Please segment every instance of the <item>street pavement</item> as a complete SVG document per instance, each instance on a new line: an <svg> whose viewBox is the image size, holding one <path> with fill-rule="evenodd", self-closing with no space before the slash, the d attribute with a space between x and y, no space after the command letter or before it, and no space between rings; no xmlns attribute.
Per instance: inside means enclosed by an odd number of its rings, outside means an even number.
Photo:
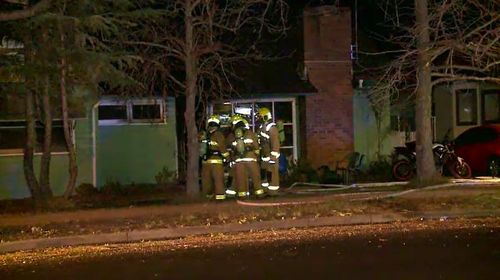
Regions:
<svg viewBox="0 0 500 280"><path fill-rule="evenodd" d="M134 208L87 210L29 215L0 215L0 233L13 233L20 232L19 237L40 233L41 237L33 239L25 238L18 240L0 236L0 253L52 247L131 242L176 238L181 238L186 236L261 230L299 228L338 225L375 224L417 220L422 218L431 219L469 217L500 217L500 209L496 207L499 188L494 186L482 187L474 186L465 188L455 188L444 190L402 192L406 197L433 198L430 202L448 208L455 200L447 201L441 199L449 197L458 198L459 203L463 203L462 197L469 197L473 203L479 202L480 207L486 204L487 208L449 209L442 211L392 211L378 207L375 212L354 211L359 205L350 210L355 213L349 213L349 199L358 198L360 194L366 198L373 197L371 193L354 193L347 196L325 195L300 197L281 198L271 203L265 200L264 204L277 204L302 202L305 208L318 202L329 203L341 200L348 208L343 211L336 203L331 210L311 208L316 215L306 216L302 218L293 216L303 208L296 208L287 214L281 213L281 219L247 221L247 218L257 215L251 207L239 205L232 202L219 204L209 203L201 203L186 205L170 205ZM161 224L155 228L148 228L149 221L157 222L172 221L185 217L193 219L198 216L207 217L206 221L200 218L199 224L194 226ZM241 216L236 222L219 224L205 223L211 215L217 219L227 219L229 213L239 213L235 217ZM59 229L63 226L68 228L66 235L62 232L58 235L43 235ZM281 206L273 206L271 210L278 214ZM103 232L88 232L93 229L103 229ZM481 202L484 197L488 198L487 203ZM85 226L86 232L81 232ZM262 205L263 201L255 204ZM259 210L261 214L267 212Z"/></svg>
<svg viewBox="0 0 500 280"><path fill-rule="evenodd" d="M300 229L192 237L179 240L56 249L0 255L0 279L142 279L333 279L498 279L500 258L500 225L497 218L474 220L456 220L424 221L395 224L331 227Z"/></svg>

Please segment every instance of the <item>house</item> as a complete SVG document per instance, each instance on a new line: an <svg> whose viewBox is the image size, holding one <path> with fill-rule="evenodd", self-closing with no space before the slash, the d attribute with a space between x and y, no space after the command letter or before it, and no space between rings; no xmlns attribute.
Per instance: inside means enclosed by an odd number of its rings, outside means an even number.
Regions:
<svg viewBox="0 0 500 280"><path fill-rule="evenodd" d="M155 183L155 176L165 168L170 172L177 173L177 148L175 106L175 99L154 97L124 99L106 96L96 103L81 101L84 109L77 115L72 115L73 139L76 148L78 171L77 185L84 183L90 183L99 187L109 182L118 182L122 184L139 183ZM23 170L23 149L25 141L24 133L25 125L22 102L15 102L15 95L3 92L0 98L1 117L0 122L0 199L12 199L29 197L30 194L25 182ZM55 195L63 195L68 176L68 160L61 120L56 118L53 125L53 142L50 180L52 189ZM35 153L35 170L39 170L41 136L44 127L37 122L38 144ZM77 89L72 96L88 96L83 89Z"/></svg>
<svg viewBox="0 0 500 280"><path fill-rule="evenodd" d="M376 106L372 103L371 98L375 81L369 80L360 80L354 88L353 109L354 135L355 135L354 144L355 150L364 156L363 167L366 167L370 162L386 159L393 151L395 146L404 146L405 143L416 139L415 115L413 103L411 103L411 99L404 95L395 100L386 100L385 104L378 100ZM375 114L374 106L376 107L378 114Z"/></svg>
<svg viewBox="0 0 500 280"><path fill-rule="evenodd" d="M470 82L455 82L449 84L436 87L433 93L433 103L435 119L435 134L437 139L442 139L448 134L449 139L453 139L469 128L483 124L500 123L500 86L486 83Z"/></svg>
<svg viewBox="0 0 500 280"><path fill-rule="evenodd" d="M228 115L234 113L252 114L257 107L264 106L270 108L275 120L282 121L286 137L280 151L291 160L305 159L316 167L327 165L334 168L337 161L341 160L354 151L356 138L366 139L365 131L356 132L354 119L356 110L365 110L365 103L356 103L352 82L352 55L351 14L350 9L336 6L309 7L304 10L299 32L302 44L298 61L289 60L273 61L261 65L261 70L251 71L245 75L245 90L239 94L226 99L213 101L208 108L209 113ZM178 169L175 98L136 98L124 100L116 97L106 96L97 102L81 101L80 105L85 104L83 113L73 118L79 170L78 183L91 183L99 187L108 182L133 183L154 183L154 176L165 167L175 173ZM0 147L0 198L20 198L30 195L25 185L22 167L22 155L23 137ZM66 152L62 144L60 149L53 153L51 181L56 195L62 193L67 177ZM23 126L22 113L15 126L10 126L11 120L5 119L0 120L0 142L15 133L22 134ZM255 130L255 119L251 118L251 125ZM62 139L54 141L64 143Z"/></svg>
<svg viewBox="0 0 500 280"><path fill-rule="evenodd" d="M220 114L242 113L251 114L260 106L269 107L275 120L283 122L285 133L285 141L280 150L289 159L305 159L316 167L327 165L334 167L335 163L354 151L353 104L351 45L351 16L350 9L333 6L319 6L321 7L306 8L303 13L303 22L300 36L303 40L303 54L297 61L271 62L261 69L245 76L245 81L248 85L246 91L239 96L213 102L209 107L209 112ZM255 119L251 117L251 127L255 128Z"/></svg>
<svg viewBox="0 0 500 280"><path fill-rule="evenodd" d="M433 91L432 118L431 118L433 141L453 140L463 132L472 127L484 124L500 123L500 86L492 84L473 82L465 82L461 81L435 87ZM405 142L415 141L415 120L412 105L403 107L399 110L397 104L387 104L385 111L381 116L380 131L376 129L376 118L374 112L370 108L370 102L368 97L372 89L368 86L355 88L354 103L355 150L365 155L368 162L374 160L377 152L383 155L390 155L394 146L403 146ZM380 151L378 152L377 141L381 141ZM406 97L402 99L412 99Z"/></svg>
<svg viewBox="0 0 500 280"><path fill-rule="evenodd" d="M93 150L93 185L101 186L110 180L126 184L135 183L155 183L155 176L165 168L169 172L176 174L178 169L175 98L171 97L164 98L158 97L135 97L124 99L117 97L104 96L98 103L94 105L91 113L94 125L92 133L94 137L92 145Z"/></svg>
<svg viewBox="0 0 500 280"><path fill-rule="evenodd" d="M71 120L72 134L76 152L78 170L77 185L88 183L100 187L109 182L118 182L122 184L141 183L155 183L155 175L165 170L176 175L178 170L177 158L176 103L173 97L158 97L152 96L125 98L114 96L105 96L98 100L92 92L85 87L75 86L68 96L69 116ZM29 197L30 193L25 181L23 167L23 150L25 143L25 109L22 78L10 75L0 67L0 75L4 79L0 81L0 199L13 199ZM61 110L56 101L52 105L53 112L52 145L50 179L52 190L55 195L63 195L68 177L68 156L61 118ZM0 57L14 64L23 62L23 44L3 37L0 46ZM36 121L37 139L34 162L35 173L38 174L40 162L44 127L42 122ZM51 96L59 96L55 93Z"/></svg>

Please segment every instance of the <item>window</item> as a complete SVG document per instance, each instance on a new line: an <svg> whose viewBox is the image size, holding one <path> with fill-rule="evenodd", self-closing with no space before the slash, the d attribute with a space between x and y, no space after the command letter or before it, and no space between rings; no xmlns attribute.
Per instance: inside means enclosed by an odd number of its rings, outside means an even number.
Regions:
<svg viewBox="0 0 500 280"><path fill-rule="evenodd" d="M26 140L26 134L25 129L26 121L0 121L0 154L22 154ZM63 125L61 120L54 120L52 126L52 143L51 152L68 152L64 135ZM37 122L35 127L37 136L35 147L35 152L40 154L43 143L45 127L41 122Z"/></svg>
<svg viewBox="0 0 500 280"><path fill-rule="evenodd" d="M64 133L63 123L62 120L57 120L52 122L52 142L51 151L54 152L67 152L67 147L65 138ZM38 142L40 146L40 148L43 143L45 127L40 125L37 125L37 144ZM74 133L71 134L74 135ZM41 148L40 151L41 153Z"/></svg>
<svg viewBox="0 0 500 280"><path fill-rule="evenodd" d="M290 124L284 124L284 128L285 138L284 143L283 141L282 146L287 147L293 147L294 138L293 135L293 126Z"/></svg>
<svg viewBox="0 0 500 280"><path fill-rule="evenodd" d="M456 91L456 109L457 125L477 125L477 96L476 89L462 89Z"/></svg>
<svg viewBox="0 0 500 280"><path fill-rule="evenodd" d="M283 127L285 136L284 142L281 145L281 152L285 153L285 155L293 154L295 149L294 125L293 110L293 102L273 102L272 112L274 121L283 123Z"/></svg>
<svg viewBox="0 0 500 280"><path fill-rule="evenodd" d="M390 119L391 130L401 132L412 132L416 131L416 127L415 118L413 115L401 116L403 115L392 115L391 114Z"/></svg>
<svg viewBox="0 0 500 280"><path fill-rule="evenodd" d="M234 106L234 113L237 114L243 115L249 122L251 128L254 129L255 123L253 118L254 110L254 103L235 103Z"/></svg>
<svg viewBox="0 0 500 280"><path fill-rule="evenodd" d="M127 113L127 106L125 105L102 105L100 106L99 107L99 120L117 120L126 121L128 120Z"/></svg>
<svg viewBox="0 0 500 280"><path fill-rule="evenodd" d="M17 86L10 84L0 84L0 118L3 120L22 120L25 118L24 95L20 90L16 88Z"/></svg>
<svg viewBox="0 0 500 280"><path fill-rule="evenodd" d="M158 105L133 105L132 108L132 119L150 120L159 119L161 118L161 113L160 106Z"/></svg>
<svg viewBox="0 0 500 280"><path fill-rule="evenodd" d="M500 123L500 91L496 89L494 90L486 90L482 92L482 123Z"/></svg>
<svg viewBox="0 0 500 280"><path fill-rule="evenodd" d="M132 100L126 101L106 100L103 100L99 105L98 111L99 125L103 126L110 125L116 125L150 123L165 123L165 102L161 99L136 99Z"/></svg>
<svg viewBox="0 0 500 280"><path fill-rule="evenodd" d="M276 121L281 121L286 124L292 124L293 122L293 116L292 103L290 102L275 102L274 105L274 117Z"/></svg>
<svg viewBox="0 0 500 280"><path fill-rule="evenodd" d="M271 110L274 122L282 122L285 135L285 139L281 146L281 152L289 158L296 159L298 151L297 151L295 119L295 112L294 108L295 104L295 100L291 98L284 99L273 99L251 100L237 100L229 102L211 104L211 113L227 116L231 114L240 114L246 116L249 121L251 129L255 131L257 128L255 114L259 108L265 107Z"/></svg>
<svg viewBox="0 0 500 280"><path fill-rule="evenodd" d="M12 122L2 122L0 125L0 150L14 152L14 150L22 150L24 146L25 140L25 121L20 121Z"/></svg>
<svg viewBox="0 0 500 280"><path fill-rule="evenodd" d="M135 101L130 104L131 108L131 116L130 118L131 122L159 123L163 122L163 107L161 103L153 102L155 103L148 103L148 101Z"/></svg>

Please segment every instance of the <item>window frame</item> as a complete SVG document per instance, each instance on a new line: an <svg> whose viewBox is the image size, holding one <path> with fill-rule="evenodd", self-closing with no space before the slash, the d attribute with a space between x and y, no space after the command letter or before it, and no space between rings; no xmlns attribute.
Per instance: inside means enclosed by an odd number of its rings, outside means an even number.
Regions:
<svg viewBox="0 0 500 280"><path fill-rule="evenodd" d="M165 125L167 122L167 112L166 108L167 104L163 98L136 98L127 100L113 99L105 99L100 101L97 105L97 112L101 106L126 106L127 119L114 119L102 120L97 117L98 125L101 126L111 126L134 125ZM158 105L160 110L160 118L154 119L134 119L133 114L133 105Z"/></svg>
<svg viewBox="0 0 500 280"><path fill-rule="evenodd" d="M292 151L293 160L298 160L298 135L297 110L296 106L297 102L295 98L250 98L248 99L237 99L225 100L222 102L215 102L218 103L231 103L231 114L234 114L235 105L240 104L251 104L255 110L255 103L271 103L272 107L271 109L273 120L275 120L275 102L291 102L292 106L292 123L283 123L284 126L292 126L293 132L293 138L292 140L293 146L281 146L280 149L291 149ZM250 126L254 132L257 128L255 125L255 119L253 116L250 121ZM215 103L211 103L207 111L211 114L213 114L214 104Z"/></svg>
<svg viewBox="0 0 500 280"><path fill-rule="evenodd" d="M166 122L165 106L165 102L158 98L157 98L149 100L143 99L130 100L130 106L129 111L130 109L129 118L131 123L136 124L140 123L151 124L165 124ZM151 119L135 119L134 117L133 110L133 106L135 106L136 105L155 105L159 106L160 112L160 116L159 118Z"/></svg>
<svg viewBox="0 0 500 280"><path fill-rule="evenodd" d="M493 120L486 120L485 103L486 95L497 95L498 97L498 105L500 108L500 89L483 89L481 92L481 122L484 124L495 124L500 123L500 113L497 119Z"/></svg>
<svg viewBox="0 0 500 280"><path fill-rule="evenodd" d="M24 143L22 148L4 149L0 148L0 157L19 156L23 156L24 154ZM72 132L71 134L72 138L72 142L76 149L76 137L75 132L76 124L76 120L72 119L73 120L69 120L72 122L71 129L72 127ZM2 127L2 122L21 122L25 123L27 121L23 120L0 120L0 129L3 129L7 127L3 126ZM51 151L51 155L65 155L69 154L69 151ZM25 129L26 125L21 125L17 126L9 126L9 128L20 128ZM43 154L43 152L41 151L36 151L36 145L34 154L35 156L39 156ZM53 123L55 121L61 121L62 123L62 119L53 119ZM41 136L38 133L37 136ZM42 144L44 143L40 143L38 144Z"/></svg>
<svg viewBox="0 0 500 280"><path fill-rule="evenodd" d="M456 125L459 126L465 126L478 125L478 99L477 101L478 96L478 92L477 88L473 87L469 88L468 87L464 88L459 88L454 90L455 102L455 107ZM473 110L474 112L473 117L473 121L461 121L460 118L460 102L459 95L460 93L465 90L473 94L474 98Z"/></svg>
<svg viewBox="0 0 500 280"><path fill-rule="evenodd" d="M401 114L391 114L390 117L390 127L391 131L398 132L407 132L409 133L416 132L416 119L414 114L410 116L405 116Z"/></svg>
<svg viewBox="0 0 500 280"><path fill-rule="evenodd" d="M121 125L128 124L130 120L129 117L128 109L128 105L125 103L108 101L104 101L99 103L97 110L99 116L99 109L100 107L123 106L125 107L126 117L125 119L98 119L99 125L105 125L103 126L114 125Z"/></svg>

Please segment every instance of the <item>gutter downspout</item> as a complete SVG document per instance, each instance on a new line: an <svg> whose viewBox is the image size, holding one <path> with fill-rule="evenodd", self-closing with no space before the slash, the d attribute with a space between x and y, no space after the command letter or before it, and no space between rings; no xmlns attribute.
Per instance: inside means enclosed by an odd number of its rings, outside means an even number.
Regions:
<svg viewBox="0 0 500 280"><path fill-rule="evenodd" d="M97 188L97 172L96 167L97 163L96 156L96 110L100 103L101 102L97 102L92 108L92 181L93 185Z"/></svg>

